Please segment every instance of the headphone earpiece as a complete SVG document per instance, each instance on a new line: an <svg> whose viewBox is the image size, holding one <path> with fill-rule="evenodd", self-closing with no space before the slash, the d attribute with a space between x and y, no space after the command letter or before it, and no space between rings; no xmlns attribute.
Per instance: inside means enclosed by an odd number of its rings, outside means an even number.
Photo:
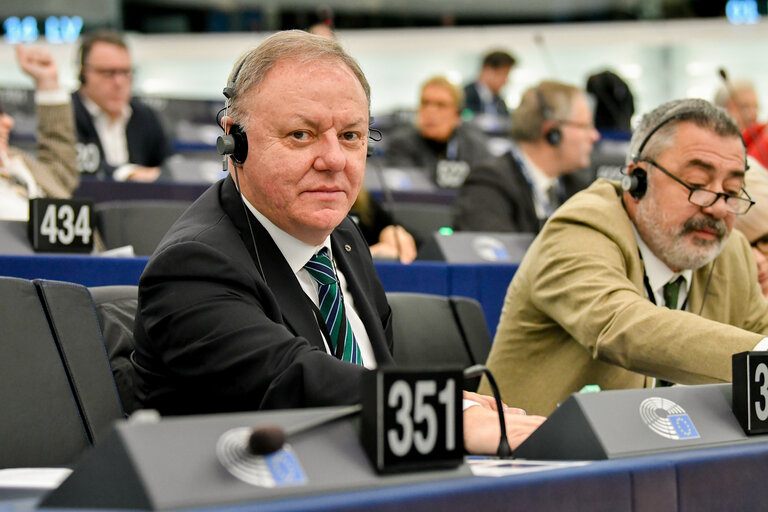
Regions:
<svg viewBox="0 0 768 512"><path fill-rule="evenodd" d="M561 143L562 139L562 132L559 127L555 126L555 127L551 128L545 132L544 137L547 143L553 147L557 147Z"/></svg>
<svg viewBox="0 0 768 512"><path fill-rule="evenodd" d="M229 133L218 137L216 143L216 147L218 152L223 155L229 155L235 164L242 165L247 158L248 150L248 143L246 134L239 125L233 124L230 129Z"/></svg>
<svg viewBox="0 0 768 512"><path fill-rule="evenodd" d="M647 180L647 172L643 169L639 167L635 167L633 171L623 176L621 183L622 189L629 192L630 196L638 200L643 198L647 190L648 181Z"/></svg>

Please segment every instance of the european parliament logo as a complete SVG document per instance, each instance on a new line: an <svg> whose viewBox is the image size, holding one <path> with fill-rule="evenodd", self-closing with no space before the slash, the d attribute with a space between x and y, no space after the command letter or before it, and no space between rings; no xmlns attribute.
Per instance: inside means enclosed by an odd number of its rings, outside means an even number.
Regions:
<svg viewBox="0 0 768 512"><path fill-rule="evenodd" d="M692 420L685 410L673 401L659 397L649 397L640 404L639 411L641 417L644 423L654 432L669 439L676 440L695 439L701 437L694 425Z"/></svg>

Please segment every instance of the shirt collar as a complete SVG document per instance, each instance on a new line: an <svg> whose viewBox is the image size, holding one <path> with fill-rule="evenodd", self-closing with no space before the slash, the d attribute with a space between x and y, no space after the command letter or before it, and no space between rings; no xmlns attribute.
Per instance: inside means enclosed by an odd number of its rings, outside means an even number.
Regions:
<svg viewBox="0 0 768 512"><path fill-rule="evenodd" d="M643 261L646 276L652 290L657 294L663 289L664 285L680 276L684 278L686 292L690 287L693 271L688 269L677 272L672 271L663 261L659 259L647 245L642 238L633 223L632 226Z"/></svg>
<svg viewBox="0 0 768 512"><path fill-rule="evenodd" d="M546 175L521 148L519 153L531 180L539 193L546 197L547 191L556 183L557 179Z"/></svg>
<svg viewBox="0 0 768 512"><path fill-rule="evenodd" d="M329 235L322 244L315 246L307 244L299 240L278 227L259 211L244 197L241 198L251 212L264 227L269 234L288 263L294 274L298 273L315 254L323 247L327 247L330 258L333 260Z"/></svg>
<svg viewBox="0 0 768 512"><path fill-rule="evenodd" d="M80 97L84 106L91 116L96 117L103 118L111 122L121 122L126 123L132 114L132 109L130 104L126 104L123 109L120 116L116 121L112 121L107 113L93 101L84 94L80 94Z"/></svg>

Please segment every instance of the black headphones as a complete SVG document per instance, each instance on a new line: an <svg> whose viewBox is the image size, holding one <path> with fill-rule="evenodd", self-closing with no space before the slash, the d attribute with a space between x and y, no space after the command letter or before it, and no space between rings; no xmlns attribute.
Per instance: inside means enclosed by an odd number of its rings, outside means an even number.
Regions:
<svg viewBox="0 0 768 512"><path fill-rule="evenodd" d="M638 167L636 167L631 174L624 175L621 182L622 189L629 192L630 196L638 200L642 199L647 191L648 180L646 170ZM632 157L632 163L636 164L640 161L642 153L652 136L664 126L675 120L695 114L698 111L690 110L685 110L665 118L656 125L646 136L642 141L637 151Z"/></svg>
<svg viewBox="0 0 768 512"><path fill-rule="evenodd" d="M542 116L545 121L554 120L553 112L546 101L542 92L537 86L535 89ZM562 141L562 132L558 125L557 125L547 130L544 134L544 138L548 144L554 147L559 146Z"/></svg>
<svg viewBox="0 0 768 512"><path fill-rule="evenodd" d="M248 150L248 144L247 135L240 125L234 123L230 128L229 133L221 135L217 138L216 147L219 154L225 155L229 155L235 164L242 165L247 158ZM233 95L237 78L246 60L243 60L237 69L231 80L223 90L223 94L226 99L225 114L231 104L231 100Z"/></svg>

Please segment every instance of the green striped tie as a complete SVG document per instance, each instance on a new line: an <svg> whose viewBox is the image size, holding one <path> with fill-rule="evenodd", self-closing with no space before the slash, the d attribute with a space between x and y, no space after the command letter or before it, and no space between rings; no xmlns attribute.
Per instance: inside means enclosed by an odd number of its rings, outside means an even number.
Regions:
<svg viewBox="0 0 768 512"><path fill-rule="evenodd" d="M324 247L316 254L312 258L304 267L318 283L318 290L320 310L331 337L333 351L337 354L337 347L341 341L343 348L341 360L363 365L362 356L345 312L343 299L332 263L328 255L328 250Z"/></svg>

